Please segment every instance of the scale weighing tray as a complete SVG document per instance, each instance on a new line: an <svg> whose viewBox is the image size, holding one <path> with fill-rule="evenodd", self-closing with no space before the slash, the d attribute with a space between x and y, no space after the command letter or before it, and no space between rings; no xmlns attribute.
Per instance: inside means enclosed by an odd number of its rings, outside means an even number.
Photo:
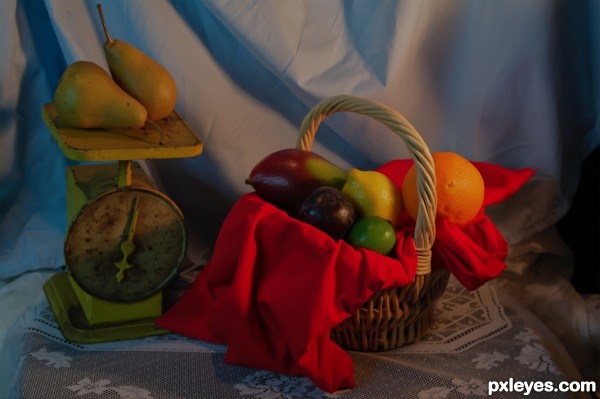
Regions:
<svg viewBox="0 0 600 399"><path fill-rule="evenodd" d="M202 153L203 146L200 140L175 110L169 116L153 123L147 123L141 129L112 129L108 130L92 129L83 129L68 127L61 124L54 103L46 103L42 110L42 117L59 147L67 158L77 161L103 161L126 160L155 159L193 157Z"/></svg>

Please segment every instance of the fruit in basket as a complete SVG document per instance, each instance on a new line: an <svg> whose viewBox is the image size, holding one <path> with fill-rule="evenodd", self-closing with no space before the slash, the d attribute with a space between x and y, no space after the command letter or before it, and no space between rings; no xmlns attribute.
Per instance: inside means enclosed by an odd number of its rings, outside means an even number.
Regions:
<svg viewBox="0 0 600 399"><path fill-rule="evenodd" d="M113 80L107 71L97 64L87 61L76 61L68 66L61 77L55 91L53 100L59 119L60 123L79 128L115 129L140 128L144 126L147 116L146 108L118 86Z"/></svg>
<svg viewBox="0 0 600 399"><path fill-rule="evenodd" d="M352 203L339 189L328 186L321 186L311 193L302 204L296 217L300 220L312 225L323 231L335 239L341 239L353 224L355 220L355 210Z"/></svg>
<svg viewBox="0 0 600 399"><path fill-rule="evenodd" d="M365 248L386 255L393 249L396 242L396 233L394 228L388 220L375 216L366 216L357 220L347 234L346 241L355 248Z"/></svg>
<svg viewBox="0 0 600 399"><path fill-rule="evenodd" d="M319 155L310 151L292 148L277 151L270 154L257 163L246 180L247 184L251 185L262 198L293 215L297 214L301 205L308 195L321 186L329 186L341 189L346 180L346 172L342 169Z"/></svg>
<svg viewBox="0 0 600 399"><path fill-rule="evenodd" d="M177 98L177 88L174 80L170 73L159 63L134 46L126 42L112 38L109 34L100 4L97 5L106 39L103 47L109 69L115 82L136 99L147 109L147 119L154 121L168 116L174 109Z"/></svg>
<svg viewBox="0 0 600 399"><path fill-rule="evenodd" d="M463 225L472 221L479 212L483 204L485 190L483 178L477 168L467 159L453 152L437 152L432 154L435 167L437 201L436 216L447 219L458 225ZM406 212L415 221L418 210L418 196L416 182L416 168L413 164L405 176L402 189L402 194Z"/></svg>
<svg viewBox="0 0 600 399"><path fill-rule="evenodd" d="M403 205L401 192L391 179L384 174L377 171L364 171L354 168L347 173L347 180L342 189L343 193L350 197L354 204L358 215L362 217L369 216L378 216L391 222L394 227L398 227L403 210Z"/></svg>

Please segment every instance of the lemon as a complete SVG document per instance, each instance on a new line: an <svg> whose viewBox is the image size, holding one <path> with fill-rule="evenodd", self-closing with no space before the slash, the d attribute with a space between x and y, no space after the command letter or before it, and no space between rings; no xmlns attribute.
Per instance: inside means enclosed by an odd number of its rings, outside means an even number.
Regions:
<svg viewBox="0 0 600 399"><path fill-rule="evenodd" d="M368 216L359 219L353 224L347 235L346 240L349 244L356 248L366 248L384 255L388 254L394 247L396 243L396 233L394 228L390 222L377 216Z"/></svg>
<svg viewBox="0 0 600 399"><path fill-rule="evenodd" d="M377 216L389 221L394 227L398 226L403 211L402 194L395 184L383 173L376 171L364 171L353 168L348 172L346 182L341 191L348 196L354 204L358 214L362 217L371 216Z"/></svg>

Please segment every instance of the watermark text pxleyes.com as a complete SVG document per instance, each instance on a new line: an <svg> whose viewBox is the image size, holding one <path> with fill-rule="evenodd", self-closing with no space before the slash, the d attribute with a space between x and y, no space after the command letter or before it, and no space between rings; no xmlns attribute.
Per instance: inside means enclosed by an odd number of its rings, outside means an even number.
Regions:
<svg viewBox="0 0 600 399"><path fill-rule="evenodd" d="M519 392L528 395L533 392L596 392L596 383L593 381L574 381L570 382L564 381L556 385L550 381L515 381L512 377L507 381L490 381L488 384L488 394L491 395L497 392Z"/></svg>

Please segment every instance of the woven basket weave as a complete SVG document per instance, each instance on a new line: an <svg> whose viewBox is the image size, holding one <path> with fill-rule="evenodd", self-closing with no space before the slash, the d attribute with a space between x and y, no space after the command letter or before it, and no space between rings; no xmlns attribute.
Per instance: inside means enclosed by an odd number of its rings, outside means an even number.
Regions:
<svg viewBox="0 0 600 399"><path fill-rule="evenodd" d="M350 112L368 116L380 122L402 139L408 148L417 168L417 189L419 200L419 211L415 226L414 239L417 256L416 280L406 286L377 291L356 313L334 328L331 333L332 339L342 347L349 350L364 351L379 351L391 349L415 342L431 325L435 304L446 288L450 273L445 269L431 269L431 249L435 236L435 213L437 200L436 196L434 166L432 157L422 138L415 129L401 114L379 102L347 95L339 95L323 100L311 109L302 122L296 148L311 150L315 135L320 123L329 116L338 112Z"/></svg>

